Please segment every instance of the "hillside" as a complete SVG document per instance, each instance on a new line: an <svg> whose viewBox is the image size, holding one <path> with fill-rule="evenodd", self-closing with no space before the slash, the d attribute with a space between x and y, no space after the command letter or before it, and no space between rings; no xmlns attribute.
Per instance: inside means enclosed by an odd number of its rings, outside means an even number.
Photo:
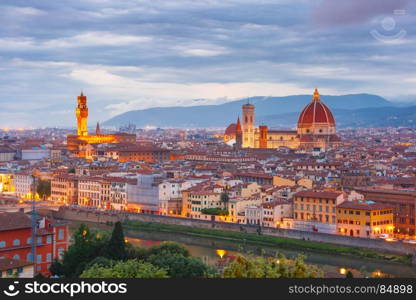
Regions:
<svg viewBox="0 0 416 300"><path fill-rule="evenodd" d="M130 111L114 117L104 122L105 126L117 127L131 123L139 127L144 127L148 125L160 127L192 128L199 127L223 127L235 121L237 116L241 114L241 105L248 102L247 98L218 105L208 105L184 107L162 107ZM274 97L254 97L250 98L250 103L256 104L256 115L257 123L264 121L265 125L294 126L297 116L306 104L311 101L311 95L296 95L298 96ZM377 108L390 107L393 105L385 99L376 95L364 94L350 94L352 95L332 96L321 95L324 102L334 111L340 111L340 118L342 118L342 111L349 110L358 110L368 108ZM356 118L362 117L365 111L362 111ZM281 116L281 120L272 119L276 116ZM274 124L268 124L270 120ZM367 113L372 112L369 109ZM337 119L337 113L335 115Z"/></svg>

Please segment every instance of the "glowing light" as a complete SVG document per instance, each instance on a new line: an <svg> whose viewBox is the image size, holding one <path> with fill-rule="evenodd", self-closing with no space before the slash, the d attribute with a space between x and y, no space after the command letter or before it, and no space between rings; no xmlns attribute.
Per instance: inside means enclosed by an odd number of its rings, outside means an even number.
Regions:
<svg viewBox="0 0 416 300"><path fill-rule="evenodd" d="M216 253L221 259L227 254L227 251L222 249L218 249L217 248Z"/></svg>
<svg viewBox="0 0 416 300"><path fill-rule="evenodd" d="M348 271L344 268L340 268L339 271L339 272L341 275L345 275L347 272Z"/></svg>
<svg viewBox="0 0 416 300"><path fill-rule="evenodd" d="M379 270L377 270L372 273L373 277L381 277L382 276L382 272Z"/></svg>

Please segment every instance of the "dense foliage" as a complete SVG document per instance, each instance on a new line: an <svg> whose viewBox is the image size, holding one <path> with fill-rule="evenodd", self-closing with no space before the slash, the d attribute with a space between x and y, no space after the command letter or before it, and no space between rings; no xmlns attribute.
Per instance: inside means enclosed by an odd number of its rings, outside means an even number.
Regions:
<svg viewBox="0 0 416 300"><path fill-rule="evenodd" d="M228 203L229 199L229 196L227 192L222 192L220 198L220 200L224 203Z"/></svg>
<svg viewBox="0 0 416 300"><path fill-rule="evenodd" d="M108 245L106 249L108 254L105 256L115 260L123 260L127 258L126 248L126 244L123 230L121 222L116 222L110 239L108 243Z"/></svg>
<svg viewBox="0 0 416 300"><path fill-rule="evenodd" d="M224 270L223 275L224 278L316 278L323 277L323 272L317 267L313 265L308 265L304 263L304 257L300 255L293 260L289 260L281 255L276 258L254 257L238 255Z"/></svg>
<svg viewBox="0 0 416 300"><path fill-rule="evenodd" d="M206 209L202 209L201 212L202 213L210 215L217 215L224 216L228 215L228 211L220 208L204 208Z"/></svg>
<svg viewBox="0 0 416 300"><path fill-rule="evenodd" d="M51 194L51 181L41 180L40 179L37 183L36 187L36 191L40 198L43 199L49 197Z"/></svg>
<svg viewBox="0 0 416 300"><path fill-rule="evenodd" d="M116 262L108 266L103 266L99 264L95 264L89 268L84 271L80 276L82 278L167 278L167 272L163 269L142 261L131 259L133 260L122 261Z"/></svg>

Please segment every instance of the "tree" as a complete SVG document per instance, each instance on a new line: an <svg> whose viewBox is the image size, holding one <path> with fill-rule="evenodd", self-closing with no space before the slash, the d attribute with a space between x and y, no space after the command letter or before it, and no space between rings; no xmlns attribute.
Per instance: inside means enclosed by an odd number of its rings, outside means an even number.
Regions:
<svg viewBox="0 0 416 300"><path fill-rule="evenodd" d="M199 259L194 257L185 257L182 255L169 255L161 254L159 255L153 255L149 258L149 262L158 267L162 268L166 270L169 277L176 278L198 278L207 277L215 274L215 271L205 264Z"/></svg>
<svg viewBox="0 0 416 300"><path fill-rule="evenodd" d="M304 263L304 258L301 254L293 260L289 260L281 255L276 258L252 257L239 255L224 269L223 276L225 278L312 278L323 277L323 271L313 265L308 265Z"/></svg>
<svg viewBox="0 0 416 300"><path fill-rule="evenodd" d="M115 261L102 256L100 256L95 258L91 261L85 266L85 269L88 269L95 265L97 265L103 267L110 267L114 265Z"/></svg>
<svg viewBox="0 0 416 300"><path fill-rule="evenodd" d="M107 247L109 238L107 234L94 231L91 231L88 226L82 223L73 236L74 242L64 254L62 262L63 268L63 274L67 277L75 277L79 276L90 262L95 258L99 256L103 256Z"/></svg>
<svg viewBox="0 0 416 300"><path fill-rule="evenodd" d="M210 215L214 215L227 216L229 214L228 210L227 210L220 208L204 208L206 209L202 209L201 212L202 213Z"/></svg>
<svg viewBox="0 0 416 300"><path fill-rule="evenodd" d="M59 277L63 275L64 273L64 268L62 264L56 258L52 263L49 268L50 273L51 271L52 276L59 276Z"/></svg>
<svg viewBox="0 0 416 300"><path fill-rule="evenodd" d="M116 260L123 260L127 259L126 244L123 230L121 222L119 222L119 221L115 223L112 234L107 247L107 253L106 257Z"/></svg>
<svg viewBox="0 0 416 300"><path fill-rule="evenodd" d="M159 256L157 255L164 255L168 256L169 255L181 255L185 257L189 257L190 255L189 251L182 245L174 242L165 242L157 246L153 246L148 249L148 257L149 257L153 255Z"/></svg>
<svg viewBox="0 0 416 300"><path fill-rule="evenodd" d="M229 197L228 193L224 191L223 193L222 191L220 198L221 202L226 203L230 202L229 201Z"/></svg>
<svg viewBox="0 0 416 300"><path fill-rule="evenodd" d="M42 199L49 197L51 194L51 182L49 181L43 180L39 180L36 187L36 191L37 193L40 197Z"/></svg>
<svg viewBox="0 0 416 300"><path fill-rule="evenodd" d="M98 264L96 264L85 270L84 270L80 276L82 278L168 278L166 270L157 267L149 263L133 259L134 260L121 261L116 263L112 266L105 267Z"/></svg>
<svg viewBox="0 0 416 300"><path fill-rule="evenodd" d="M353 274L350 270L346 273L345 278L354 278Z"/></svg>
<svg viewBox="0 0 416 300"><path fill-rule="evenodd" d="M130 243L126 243L126 249L127 259L131 259L146 260L148 256L148 249L147 249L143 247L138 247L134 246Z"/></svg>

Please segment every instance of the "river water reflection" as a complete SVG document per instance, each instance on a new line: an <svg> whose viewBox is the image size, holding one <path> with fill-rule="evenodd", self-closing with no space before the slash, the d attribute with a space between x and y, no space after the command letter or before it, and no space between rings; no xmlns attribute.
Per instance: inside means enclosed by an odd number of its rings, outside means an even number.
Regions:
<svg viewBox="0 0 416 300"><path fill-rule="evenodd" d="M278 252L283 253L286 257L291 258L303 253L306 257L305 261L310 264L315 264L325 271L325 277L343 277L347 271L351 271L355 277L399 277L416 278L416 267L402 264L356 258L344 256L324 254L310 251L290 250L267 246L260 246L242 242L229 241L225 240L193 236L182 234L152 231L125 230L125 235L127 240L136 246L148 247L159 244L165 241L173 241L183 244L190 252L192 256L198 257L208 264L213 265L217 265L221 257L224 258L237 255L240 252L258 255L262 253L269 256L273 256ZM103 230L109 231L113 228L106 225L88 224L91 226ZM79 224L72 224L70 229L74 230Z"/></svg>

